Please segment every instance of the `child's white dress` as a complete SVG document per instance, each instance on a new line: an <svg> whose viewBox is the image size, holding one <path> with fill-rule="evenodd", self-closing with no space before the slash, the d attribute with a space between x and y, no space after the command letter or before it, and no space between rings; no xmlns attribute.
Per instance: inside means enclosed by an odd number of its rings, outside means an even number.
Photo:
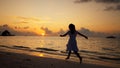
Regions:
<svg viewBox="0 0 120 68"><path fill-rule="evenodd" d="M72 35L70 31L68 31L68 34L70 38L69 38L67 46L67 51L78 51L77 43L76 38L76 37L78 33L77 31L73 34Z"/></svg>

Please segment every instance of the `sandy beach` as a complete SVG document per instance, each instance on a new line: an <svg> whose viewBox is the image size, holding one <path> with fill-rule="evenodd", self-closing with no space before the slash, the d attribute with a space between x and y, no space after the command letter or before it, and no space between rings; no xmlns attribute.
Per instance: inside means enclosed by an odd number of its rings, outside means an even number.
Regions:
<svg viewBox="0 0 120 68"><path fill-rule="evenodd" d="M110 68L112 67L98 65L85 63L80 64L79 62L67 61L62 59L58 59L56 58L58 57L54 58L48 56L48 58L46 55L46 57L31 55L23 53L20 53L12 52L8 50L9 51L2 49L0 51L0 68Z"/></svg>

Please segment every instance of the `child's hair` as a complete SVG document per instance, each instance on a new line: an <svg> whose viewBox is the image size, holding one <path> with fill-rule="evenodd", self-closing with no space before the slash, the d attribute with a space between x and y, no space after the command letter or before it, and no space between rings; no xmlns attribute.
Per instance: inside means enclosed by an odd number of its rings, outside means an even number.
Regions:
<svg viewBox="0 0 120 68"><path fill-rule="evenodd" d="M73 34L74 34L76 30L75 27L75 25L73 24L69 24L69 29L72 35Z"/></svg>

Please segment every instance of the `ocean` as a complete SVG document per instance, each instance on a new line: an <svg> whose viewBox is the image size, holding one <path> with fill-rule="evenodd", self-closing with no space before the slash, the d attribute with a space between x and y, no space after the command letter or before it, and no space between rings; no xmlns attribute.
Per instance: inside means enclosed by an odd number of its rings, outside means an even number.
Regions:
<svg viewBox="0 0 120 68"><path fill-rule="evenodd" d="M89 37L89 39L85 39L85 38L79 36L78 38L77 36L77 43L79 50L80 55L84 58L82 59L88 59L84 61L88 62L86 61L90 60L88 61L92 63L92 62L96 63L96 61L108 63L108 64L110 63L114 65L120 66L120 38L110 39L102 37ZM66 45L69 38L69 37L50 36L49 37L47 36L0 36L0 47L13 48L24 50L29 50L37 52L43 52L56 55L60 56L58 55L66 56ZM74 55L70 56L73 58L76 58L76 56Z"/></svg>

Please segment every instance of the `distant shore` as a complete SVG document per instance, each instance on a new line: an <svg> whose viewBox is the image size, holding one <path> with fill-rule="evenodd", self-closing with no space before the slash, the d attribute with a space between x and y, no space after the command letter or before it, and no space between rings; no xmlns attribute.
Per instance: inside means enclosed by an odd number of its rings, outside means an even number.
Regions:
<svg viewBox="0 0 120 68"><path fill-rule="evenodd" d="M111 67L98 65L85 63L80 64L79 62L69 61L62 59L53 58L48 56L45 56L45 58L42 54L39 56L37 56L24 53L26 52L22 53L16 53L6 49L0 47L0 68L113 68Z"/></svg>

